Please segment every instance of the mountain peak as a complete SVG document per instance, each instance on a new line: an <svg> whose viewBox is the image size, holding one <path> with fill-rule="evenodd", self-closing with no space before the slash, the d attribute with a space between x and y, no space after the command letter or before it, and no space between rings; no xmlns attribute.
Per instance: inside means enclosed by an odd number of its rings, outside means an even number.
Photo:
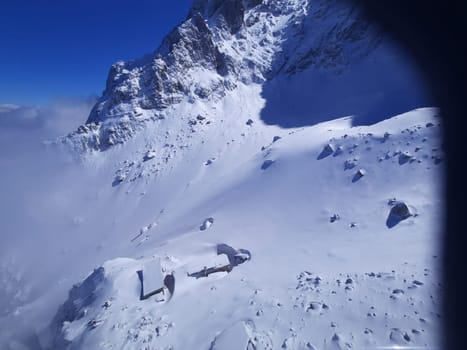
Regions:
<svg viewBox="0 0 467 350"><path fill-rule="evenodd" d="M266 85L280 77L296 76L300 80L311 72L332 77L353 69L352 67L372 54L380 45L382 37L374 27L365 21L357 10L337 1L309 0L196 0L193 5L186 20L169 33L153 53L136 60L114 64L110 70L105 91L92 110L86 124L79 131L62 138L62 142L69 143L81 153L91 150L105 150L114 145L126 142L139 130L144 129L147 122L160 120L167 117L167 110L177 108L187 109L189 105L221 102L224 97L236 90L239 84L261 86L267 91ZM287 89L279 93L285 86L282 82L276 92L290 100Z"/></svg>

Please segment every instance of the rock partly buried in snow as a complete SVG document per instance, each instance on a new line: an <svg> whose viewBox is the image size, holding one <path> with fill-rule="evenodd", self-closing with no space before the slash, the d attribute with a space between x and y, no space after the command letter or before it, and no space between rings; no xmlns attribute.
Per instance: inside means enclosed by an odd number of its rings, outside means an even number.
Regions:
<svg viewBox="0 0 467 350"><path fill-rule="evenodd" d="M203 223L200 227L200 230L203 231L209 229L212 224L213 224L214 220L214 218L210 217L206 219L205 219Z"/></svg>
<svg viewBox="0 0 467 350"><path fill-rule="evenodd" d="M279 136L274 136L273 139L272 143L273 142L274 143L281 139L281 137Z"/></svg>
<svg viewBox="0 0 467 350"><path fill-rule="evenodd" d="M407 152L400 153L398 162L399 162L400 165L404 164L411 160L414 157L409 153L411 152L405 151Z"/></svg>
<svg viewBox="0 0 467 350"><path fill-rule="evenodd" d="M335 151L333 155L335 157L343 153L344 150L342 146L338 146Z"/></svg>
<svg viewBox="0 0 467 350"><path fill-rule="evenodd" d="M355 158L351 159L349 159L345 161L344 166L344 170L348 170L354 168L357 164L358 160Z"/></svg>
<svg viewBox="0 0 467 350"><path fill-rule="evenodd" d="M352 182L356 182L366 175L366 171L363 169L359 169L355 174L353 177Z"/></svg>
<svg viewBox="0 0 467 350"><path fill-rule="evenodd" d="M337 214L335 214L330 217L330 222L332 223L340 219L340 216Z"/></svg>
<svg viewBox="0 0 467 350"><path fill-rule="evenodd" d="M317 159L319 160L325 158L329 156L335 152L335 149L333 145L331 144L327 144L323 149L319 155L318 155Z"/></svg>
<svg viewBox="0 0 467 350"><path fill-rule="evenodd" d="M410 342L411 340L410 336L405 332L404 332L397 328L393 328L389 334L389 338L391 342L397 345L403 346Z"/></svg>
<svg viewBox="0 0 467 350"><path fill-rule="evenodd" d="M273 160L265 160L261 166L261 170L265 170L269 168L274 162Z"/></svg>
<svg viewBox="0 0 467 350"><path fill-rule="evenodd" d="M335 348L339 349L340 350L349 349L353 348L352 343L348 342L343 335L339 333L335 333L332 337L331 340Z"/></svg>
<svg viewBox="0 0 467 350"><path fill-rule="evenodd" d="M155 151L151 150L152 151L147 151L143 158L143 161L147 161L152 159L156 157L156 155L157 155Z"/></svg>
<svg viewBox="0 0 467 350"><path fill-rule="evenodd" d="M251 126L252 126L254 122L253 121L252 119L248 119L246 123L246 125Z"/></svg>
<svg viewBox="0 0 467 350"><path fill-rule="evenodd" d="M122 174L118 174L115 178L112 184L113 188L114 187L121 183L126 179L126 174L124 173L120 173Z"/></svg>
<svg viewBox="0 0 467 350"><path fill-rule="evenodd" d="M407 219L409 217L413 215L411 214L408 206L405 202L401 201L395 201L397 202L392 202L392 207L390 211L389 215L387 219L386 224L388 228L392 228L393 227L403 220Z"/></svg>

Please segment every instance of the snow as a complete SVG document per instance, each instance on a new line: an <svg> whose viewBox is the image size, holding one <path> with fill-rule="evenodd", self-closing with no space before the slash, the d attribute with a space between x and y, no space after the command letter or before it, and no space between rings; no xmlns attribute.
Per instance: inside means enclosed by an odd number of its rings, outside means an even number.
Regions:
<svg viewBox="0 0 467 350"><path fill-rule="evenodd" d="M245 10L246 26L233 35L216 13L205 22L212 34L199 37L202 25L189 18L161 47L154 56L112 66L107 89L86 124L60 141L66 152L72 151L79 161L61 162L61 150L51 146L46 157L20 163L23 176L8 168L1 183L3 216L0 230L6 237L0 246L1 311L0 316L0 348L69 349L356 349L403 346L431 348L439 344L442 286L439 282L439 228L443 218L441 190L443 165L439 111L435 108L404 109L406 113L392 116L391 97L399 96L392 78L379 86L381 63L390 61L388 73L411 82L403 86L410 90L416 85L383 46L367 57L375 38L363 30L350 46L335 42L334 23L342 33L353 23L339 7L334 19L325 1L280 0ZM173 296L157 295L141 300L137 271L143 270L145 290L160 288L166 276L173 273L175 284ZM328 62L325 49L319 61L305 65L307 48L323 48L319 36L344 55ZM229 73L222 75L210 54L218 50L232 59ZM405 203L410 214L392 218L396 203ZM196 1L207 13L215 2ZM191 55L204 57L203 61L190 61ZM207 52L192 52L193 47L200 47ZM10 189L12 179L21 185ZM321 34L309 38L308 30ZM297 52L286 61L287 52ZM306 81L315 89L304 89Z"/></svg>
<svg viewBox="0 0 467 350"><path fill-rule="evenodd" d="M352 127L350 118L342 118L308 127L289 130L263 124L257 118L252 126L245 125L245 118L228 118L228 114L239 115L245 105L231 105L228 98L216 113L225 117L218 127L196 132L184 148L178 148L166 164L158 151L155 158L156 170L143 160L145 137L138 138L102 156L96 154L91 167L96 171L85 183L86 195L78 184L73 192L75 215L81 217L79 225L67 229L76 232L76 238L64 245L72 247L61 259L74 269L55 268L56 274L69 282L59 285L55 283L48 287L59 291L79 280L79 271L103 265L106 277L95 300L87 307L83 317L64 322L62 328L36 327L42 345L55 338L55 344L70 344L71 348L120 347L136 349L153 344L160 348L218 348L234 337L239 345L249 341L257 348L306 348L308 343L316 348L387 346L393 345L434 346L438 342L440 288L438 284L438 226L441 221L439 186L442 169L431 156L439 154L439 127L424 127L427 122L439 125L436 109L418 109L369 126ZM175 272L175 293L168 302L154 297L140 302L137 271L159 259L163 273ZM230 260L216 248L225 243L243 256L246 249L250 254L248 260L228 271L214 272L203 279L188 276L205 268L225 266ZM117 187L112 187L112 164L132 164L136 171L147 171L147 175L132 182L125 180ZM395 198L408 204L413 215L388 228L386 222ZM356 182L351 182L356 171L343 166L349 156L356 158L366 175ZM33 304L21 308L7 319L13 322L41 308ZM330 144L343 149L341 154L320 158L320 152ZM415 161L400 164L398 151L415 153ZM198 231L205 218L216 219L207 231ZM264 171L260 169L266 157L275 163ZM204 167L204 160L213 156L217 159L208 167ZM83 162L80 169L89 176L90 166ZM57 308L66 298L62 297L51 304ZM331 224L329 218L337 213L340 218ZM282 135L279 141L271 143L274 135ZM99 244L99 255L91 247ZM118 256L125 259L103 261ZM215 120L207 110L206 118ZM255 115L249 111L241 115Z"/></svg>

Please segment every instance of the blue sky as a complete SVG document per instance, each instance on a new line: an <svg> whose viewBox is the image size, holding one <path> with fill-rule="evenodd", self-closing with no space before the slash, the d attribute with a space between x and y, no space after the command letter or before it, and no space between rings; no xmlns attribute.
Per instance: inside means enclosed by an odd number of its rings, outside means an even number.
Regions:
<svg viewBox="0 0 467 350"><path fill-rule="evenodd" d="M0 4L0 104L37 105L48 105L58 98L68 97L85 97L102 94L110 65L119 60L127 60L141 56L154 50L169 31L186 17L192 0L9 0L5 0Z"/></svg>

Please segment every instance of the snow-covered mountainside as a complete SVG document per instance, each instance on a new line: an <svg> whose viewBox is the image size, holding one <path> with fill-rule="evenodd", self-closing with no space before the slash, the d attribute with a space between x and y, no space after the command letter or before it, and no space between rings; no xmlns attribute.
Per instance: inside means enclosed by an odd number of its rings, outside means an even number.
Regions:
<svg viewBox="0 0 467 350"><path fill-rule="evenodd" d="M149 123L164 123L160 120L185 118L187 123L208 107L222 104L225 96L241 96L239 90L246 85L252 89L251 93L266 101L260 116L265 123L286 126L308 125L334 117L352 114L358 116L358 123L372 123L420 105L423 98L412 68L406 61L400 59L401 54L375 27L363 19L357 8L350 8L340 0L248 0L201 0L194 3L187 20L172 31L154 53L133 61L116 63L111 68L104 93L92 111L86 124L61 141L73 144L79 153L95 150L105 150L114 145L125 142Z"/></svg>
<svg viewBox="0 0 467 350"><path fill-rule="evenodd" d="M22 209L29 221L5 217L5 227L19 233L0 262L2 308L0 312L0 349L371 349L390 346L437 347L442 316L439 306L442 295L438 268L438 231L442 216L441 186L443 158L438 111L421 104L426 99L409 64L374 27L363 21L356 8L349 8L339 1L311 0L195 0L186 21L172 31L152 55L112 66L105 90L85 124L57 142L80 158L79 164L66 168L46 182L39 169L30 186L41 200L29 199ZM161 292L145 298L160 287Z"/></svg>
<svg viewBox="0 0 467 350"><path fill-rule="evenodd" d="M351 127L351 118L344 118L310 127L289 130L265 125L255 118L251 125L235 118L241 107L228 105L222 112L230 122L195 148L174 149L172 159L160 162L157 149L146 148L147 152L126 153L115 170L115 178L106 177L107 185L99 196L116 201L110 212L114 223L110 242L98 239L92 243L110 247L118 259L109 260L71 291L67 301L57 312L48 329L51 348L198 349L360 349L394 345L429 347L436 346L440 323L437 230L442 215L439 191L440 164L443 158L439 143L439 121L433 109L416 110L368 127ZM139 301L140 285L136 271L143 270L147 274L158 273L145 265L156 260L164 274L174 273L175 291L170 300L166 294ZM204 270L229 265L229 255L219 253L219 245L227 245L235 252L248 251L251 257L228 272L223 270L204 277ZM205 120L195 126L203 129Z"/></svg>

